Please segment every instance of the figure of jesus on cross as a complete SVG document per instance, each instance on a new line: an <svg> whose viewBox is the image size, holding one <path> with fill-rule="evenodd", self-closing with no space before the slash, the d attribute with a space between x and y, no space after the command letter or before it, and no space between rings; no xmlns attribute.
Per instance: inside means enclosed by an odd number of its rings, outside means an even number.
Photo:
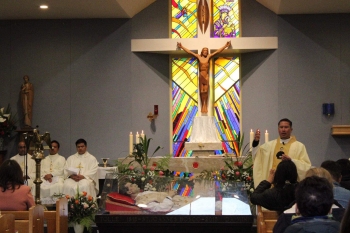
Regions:
<svg viewBox="0 0 350 233"><path fill-rule="evenodd" d="M201 54L197 54L186 48L180 43L178 42L177 44L178 48L182 49L189 54L197 58L199 62L199 90L201 105L201 112L204 113L208 113L208 101L209 93L208 95L209 87L209 70L210 66L209 62L212 57L221 52L226 48L227 48L232 44L229 40L225 45L213 53L209 54L208 48L206 48L206 47L202 49Z"/></svg>

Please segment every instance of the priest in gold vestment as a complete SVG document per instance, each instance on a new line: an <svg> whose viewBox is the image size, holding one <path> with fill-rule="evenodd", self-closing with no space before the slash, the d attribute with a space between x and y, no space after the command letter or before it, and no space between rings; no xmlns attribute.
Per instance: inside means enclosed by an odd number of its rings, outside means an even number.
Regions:
<svg viewBox="0 0 350 233"><path fill-rule="evenodd" d="M254 162L253 170L254 186L257 187L261 181L266 180L269 174L271 168L277 169L276 168L280 161L285 160L292 160L295 164L297 168L298 176L298 181L302 180L305 176L306 171L310 169L311 163L306 150L305 146L300 142L296 140L295 136L291 135L292 131L292 123L289 119L285 118L279 121L278 126L279 138L265 143L259 147L260 133L259 129L256 132L255 137L253 143L253 150L252 150Z"/></svg>

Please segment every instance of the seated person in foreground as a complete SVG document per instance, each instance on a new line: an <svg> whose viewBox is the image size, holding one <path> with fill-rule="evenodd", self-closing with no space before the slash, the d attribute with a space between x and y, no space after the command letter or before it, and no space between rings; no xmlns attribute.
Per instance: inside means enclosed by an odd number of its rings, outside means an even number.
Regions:
<svg viewBox="0 0 350 233"><path fill-rule="evenodd" d="M350 163L349 159L347 159L343 158L345 159L340 159L335 162L341 166L341 177L340 186L348 190L350 190Z"/></svg>
<svg viewBox="0 0 350 233"><path fill-rule="evenodd" d="M30 187L24 185L23 173L21 168L19 164L14 160L5 160L0 167L0 210L16 211L23 210L28 210L30 207L35 205L34 198L31 192Z"/></svg>
<svg viewBox="0 0 350 233"><path fill-rule="evenodd" d="M340 186L339 182L341 181L341 166L334 161L328 160L324 161L321 165L321 167L327 170L330 174L332 176L334 196L334 199L338 201L344 208L348 206L349 201L350 197L350 191Z"/></svg>
<svg viewBox="0 0 350 233"><path fill-rule="evenodd" d="M77 191L77 188L79 188L79 192L85 191L95 199L98 191L98 182L97 175L98 163L95 157L88 152L87 151L87 142L83 139L78 139L76 142L77 153L72 155L67 159L64 172L66 179L65 179L62 192L67 195L72 196L76 195Z"/></svg>
<svg viewBox="0 0 350 233"><path fill-rule="evenodd" d="M284 211L279 217L273 229L273 233L283 233L288 226L291 225L292 218L295 213L296 205L295 203L290 209ZM306 176L307 177L317 176L318 177L325 178L332 186L332 178L329 172L323 168L319 167L315 167L317 168L312 168L307 171ZM343 216L345 210L333 197L332 213L333 214L328 217L333 217L336 221L340 222Z"/></svg>
<svg viewBox="0 0 350 233"><path fill-rule="evenodd" d="M324 178L319 177L315 176L311 176L306 178L300 182L296 189L295 195L296 197L296 214L293 218L291 224L284 232L287 233L303 232L332 233L339 233L340 223L330 218L329 215L331 212L331 208L333 204L333 189L331 184Z"/></svg>
<svg viewBox="0 0 350 233"><path fill-rule="evenodd" d="M271 169L268 179L261 182L260 183L250 197L252 204L259 205L267 209L281 212L288 208L289 206L295 199L294 193L297 182L298 175L297 174L297 169L293 161L289 160L284 160L286 161L281 161L277 167L277 170ZM270 187L273 185L273 188Z"/></svg>
<svg viewBox="0 0 350 233"><path fill-rule="evenodd" d="M343 218L341 222L340 232L338 233L349 233L350 231L350 201L349 203L344 214Z"/></svg>
<svg viewBox="0 0 350 233"><path fill-rule="evenodd" d="M57 195L62 194L63 185L64 181L63 174L64 176L64 168L66 160L63 156L59 155L58 153L60 146L59 141L53 140L51 144L50 154L43 159L41 163L41 171L43 183L41 185L41 189L40 193L42 204L52 204L56 203L52 198L53 195Z"/></svg>

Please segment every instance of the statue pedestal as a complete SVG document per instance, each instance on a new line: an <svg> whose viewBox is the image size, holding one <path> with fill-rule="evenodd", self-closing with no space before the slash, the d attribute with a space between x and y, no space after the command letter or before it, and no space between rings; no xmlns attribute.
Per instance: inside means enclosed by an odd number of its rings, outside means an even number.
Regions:
<svg viewBox="0 0 350 233"><path fill-rule="evenodd" d="M185 149L188 150L192 150L193 152L192 157L208 156L213 155L215 150L222 150L222 143L220 142L207 142L209 143L186 142L185 145Z"/></svg>
<svg viewBox="0 0 350 233"><path fill-rule="evenodd" d="M188 152L188 150L192 150L193 152L192 156L194 157L214 155L214 150L222 150L222 144L218 137L217 129L215 123L215 118L212 116L201 116L199 117L195 117L194 119L190 141L185 143L185 148Z"/></svg>

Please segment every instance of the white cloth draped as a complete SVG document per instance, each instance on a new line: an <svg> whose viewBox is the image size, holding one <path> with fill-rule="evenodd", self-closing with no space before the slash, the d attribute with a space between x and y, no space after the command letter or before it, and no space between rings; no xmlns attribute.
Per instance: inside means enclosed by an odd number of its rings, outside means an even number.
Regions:
<svg viewBox="0 0 350 233"><path fill-rule="evenodd" d="M194 118L194 123L193 123L191 135L190 140L191 143L196 142L202 143L211 142L211 143L216 142L221 142L218 137L217 129L215 123L215 118L212 116L200 116Z"/></svg>

